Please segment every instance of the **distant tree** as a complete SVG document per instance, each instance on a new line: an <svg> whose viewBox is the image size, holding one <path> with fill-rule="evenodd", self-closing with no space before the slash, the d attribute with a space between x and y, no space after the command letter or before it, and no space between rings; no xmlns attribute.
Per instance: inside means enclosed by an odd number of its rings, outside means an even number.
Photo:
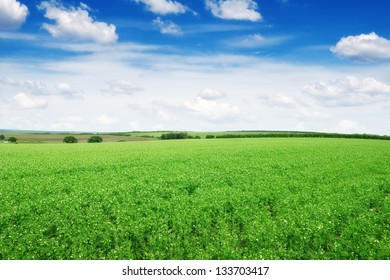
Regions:
<svg viewBox="0 0 390 280"><path fill-rule="evenodd" d="M4 135L0 135L0 140L4 140L5 138L5 136Z"/></svg>
<svg viewBox="0 0 390 280"><path fill-rule="evenodd" d="M187 139L188 137L188 136L187 132L179 132L175 133L172 133L162 134L160 138L163 140L178 139Z"/></svg>
<svg viewBox="0 0 390 280"><path fill-rule="evenodd" d="M78 141L78 139L76 137L72 136L66 136L63 140L64 143L77 143Z"/></svg>
<svg viewBox="0 0 390 280"><path fill-rule="evenodd" d="M99 135L95 135L88 138L88 143L99 143L103 142L103 141L102 137L98 136Z"/></svg>
<svg viewBox="0 0 390 280"><path fill-rule="evenodd" d="M207 139L211 139L215 138L215 135L206 135L205 139L206 138Z"/></svg>
<svg viewBox="0 0 390 280"><path fill-rule="evenodd" d="M12 143L16 143L17 142L17 138L15 137L10 137L9 136L8 141Z"/></svg>

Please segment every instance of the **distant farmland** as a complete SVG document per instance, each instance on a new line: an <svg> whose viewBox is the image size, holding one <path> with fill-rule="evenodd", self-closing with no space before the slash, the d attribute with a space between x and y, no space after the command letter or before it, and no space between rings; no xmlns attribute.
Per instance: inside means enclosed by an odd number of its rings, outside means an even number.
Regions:
<svg viewBox="0 0 390 280"><path fill-rule="evenodd" d="M293 138L257 138L251 139L176 140L140 142L91 144L70 144L0 145L1 164L0 170L0 259L182 259L390 259L390 141L351 139Z"/></svg>
<svg viewBox="0 0 390 280"><path fill-rule="evenodd" d="M65 137L70 135L74 136L78 139L80 143L87 143L87 139L92 136L97 134L88 133L45 133L23 132L6 132L4 133L0 133L4 135L6 139L11 136L17 137L18 143L62 143L64 138ZM116 142L139 141L146 141L154 139L148 135L143 135L141 134L132 136L130 133L128 135L106 134L103 133L98 135L102 137L104 142Z"/></svg>
<svg viewBox="0 0 390 280"><path fill-rule="evenodd" d="M106 133L54 132L15 131L4 131L0 130L0 135L4 135L6 140L7 139L12 136L17 138L18 143L59 143L63 141L65 136L73 136L77 138L80 143L87 143L87 139L94 135L98 135L102 137L104 142L117 142L140 141L144 141L161 139L161 136L172 134L186 134L185 138L194 139L228 138L336 138L359 139L367 139L390 140L390 136L384 135L358 134L346 134L332 133L310 132L288 131L230 131L208 132L196 132L152 131L115 132L111 133Z"/></svg>

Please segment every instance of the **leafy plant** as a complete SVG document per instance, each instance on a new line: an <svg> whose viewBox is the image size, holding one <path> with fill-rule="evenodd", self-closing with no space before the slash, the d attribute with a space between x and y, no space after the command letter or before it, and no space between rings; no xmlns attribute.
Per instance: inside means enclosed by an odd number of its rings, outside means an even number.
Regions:
<svg viewBox="0 0 390 280"><path fill-rule="evenodd" d="M13 137L9 137L8 140L8 141L12 143L16 143L17 142L17 138L12 136Z"/></svg>
<svg viewBox="0 0 390 280"><path fill-rule="evenodd" d="M90 137L89 137L87 141L89 142L87 143L99 143L103 142L103 140L101 136L95 135Z"/></svg>
<svg viewBox="0 0 390 280"><path fill-rule="evenodd" d="M64 143L77 143L78 141L78 139L76 137L72 136L65 136L63 140Z"/></svg>
<svg viewBox="0 0 390 280"><path fill-rule="evenodd" d="M389 212L390 178L390 142L374 140L271 138L257 139L222 139L218 141L173 141L110 143L101 146L91 145L36 144L32 145L0 145L1 162L0 191L0 260L60 259L112 260L129 259L216 259L329 259L333 260L350 259L389 260L390 252Z"/></svg>

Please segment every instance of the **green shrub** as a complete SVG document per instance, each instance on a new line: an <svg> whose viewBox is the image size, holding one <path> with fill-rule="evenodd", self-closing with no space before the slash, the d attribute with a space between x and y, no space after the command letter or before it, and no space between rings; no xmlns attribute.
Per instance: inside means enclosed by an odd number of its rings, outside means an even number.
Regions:
<svg viewBox="0 0 390 280"><path fill-rule="evenodd" d="M211 139L215 138L215 135L206 135L206 139Z"/></svg>
<svg viewBox="0 0 390 280"><path fill-rule="evenodd" d="M76 137L72 136L66 136L63 140L64 143L77 143L78 141L78 139Z"/></svg>
<svg viewBox="0 0 390 280"><path fill-rule="evenodd" d="M178 132L176 133L172 133L162 134L160 138L163 140L178 139L186 139L188 138L188 134L185 132Z"/></svg>
<svg viewBox="0 0 390 280"><path fill-rule="evenodd" d="M16 143L17 142L17 138L15 137L10 137L9 136L8 141L12 143Z"/></svg>
<svg viewBox="0 0 390 280"><path fill-rule="evenodd" d="M95 135L88 138L88 143L99 143L103 142L103 141L102 137Z"/></svg>
<svg viewBox="0 0 390 280"><path fill-rule="evenodd" d="M4 135L0 135L0 141L5 139L5 136Z"/></svg>

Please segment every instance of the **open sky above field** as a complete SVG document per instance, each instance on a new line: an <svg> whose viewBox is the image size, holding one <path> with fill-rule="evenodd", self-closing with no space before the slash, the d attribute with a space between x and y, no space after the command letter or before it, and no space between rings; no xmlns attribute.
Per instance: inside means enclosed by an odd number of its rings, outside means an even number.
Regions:
<svg viewBox="0 0 390 280"><path fill-rule="evenodd" d="M257 0L146 0L76 1L0 0L0 129L96 131L173 130L214 131L219 130L295 130L360 133L390 134L390 22L388 18L390 2L386 0Z"/></svg>

